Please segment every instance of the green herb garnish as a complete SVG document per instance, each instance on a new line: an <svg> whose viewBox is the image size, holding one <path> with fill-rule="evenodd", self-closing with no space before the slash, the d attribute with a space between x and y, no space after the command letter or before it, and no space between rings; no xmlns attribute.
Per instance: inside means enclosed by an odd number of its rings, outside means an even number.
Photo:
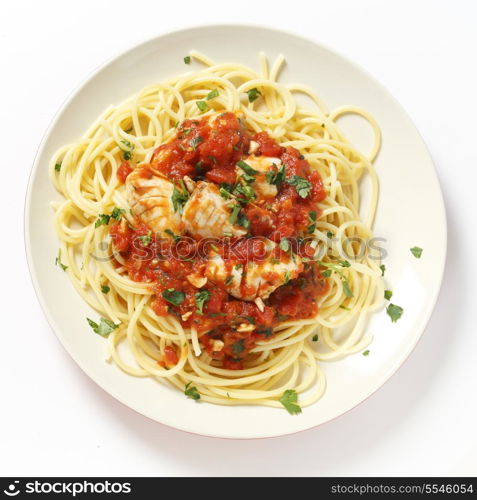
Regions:
<svg viewBox="0 0 477 500"><path fill-rule="evenodd" d="M109 293L110 289L110 287L106 285L102 285L101 288L102 293L105 294Z"/></svg>
<svg viewBox="0 0 477 500"><path fill-rule="evenodd" d="M54 169L55 167L55 171L57 172L60 172L62 164L62 162L58 162L60 163L56 163Z"/></svg>
<svg viewBox="0 0 477 500"><path fill-rule="evenodd" d="M101 226L102 225L108 225L110 220L111 216L106 214L100 214L99 213L98 218L95 222L95 228L97 228Z"/></svg>
<svg viewBox="0 0 477 500"><path fill-rule="evenodd" d="M205 304L209 299L211 295L209 291L207 290L202 290L194 294L195 295L196 313L202 315L203 313L203 308Z"/></svg>
<svg viewBox="0 0 477 500"><path fill-rule="evenodd" d="M267 171L266 176L265 174L266 180L267 182L272 185L276 185L278 189L283 182L284 182L286 173L286 168L285 164L282 164L279 169L274 163L274 169Z"/></svg>
<svg viewBox="0 0 477 500"><path fill-rule="evenodd" d="M290 250L290 243L288 239L284 237L282 238L281 238L279 246L282 251L287 252Z"/></svg>
<svg viewBox="0 0 477 500"><path fill-rule="evenodd" d="M162 297L168 302L176 306L179 306L185 299L185 293L181 291L178 291L172 288L165 290L162 293Z"/></svg>
<svg viewBox="0 0 477 500"><path fill-rule="evenodd" d="M143 246L147 246L151 243L152 239L152 231L151 233L150 229L146 235L142 235L138 237L141 242Z"/></svg>
<svg viewBox="0 0 477 500"><path fill-rule="evenodd" d="M418 259L420 259L423 251L423 249L419 247L414 247L410 249L411 253Z"/></svg>
<svg viewBox="0 0 477 500"><path fill-rule="evenodd" d="M95 333L103 337L108 337L111 332L116 329L120 325L117 325L112 321L108 319L101 317L99 324L88 318L86 318L88 323L91 327Z"/></svg>
<svg viewBox="0 0 477 500"><path fill-rule="evenodd" d="M194 149L192 150L196 151L197 147L203 140L202 136L198 135L200 136L198 136L194 138L190 141L190 146Z"/></svg>
<svg viewBox="0 0 477 500"><path fill-rule="evenodd" d="M294 186L298 195L302 198L306 198L310 195L311 191L311 183L306 179L296 175L294 175L287 180L288 184Z"/></svg>
<svg viewBox="0 0 477 500"><path fill-rule="evenodd" d="M302 410L298 403L298 396L295 390L286 390L283 394L279 401L291 415L301 414Z"/></svg>
<svg viewBox="0 0 477 500"><path fill-rule="evenodd" d="M185 56L184 59L183 58L185 64L190 64L191 60L191 57L189 56Z"/></svg>
<svg viewBox="0 0 477 500"><path fill-rule="evenodd" d="M242 160L241 160L237 162L237 166L242 169L245 173L252 176L257 174L259 172L258 171L252 168L249 164Z"/></svg>
<svg viewBox="0 0 477 500"><path fill-rule="evenodd" d="M393 323L398 321L397 320L402 316L403 312L403 308L397 305L390 303L386 309L386 311L388 315Z"/></svg>
<svg viewBox="0 0 477 500"><path fill-rule="evenodd" d="M55 265L56 265L62 268L63 271L66 271L68 268L68 266L64 265L61 261L61 249L59 249L58 254L58 255L55 260Z"/></svg>
<svg viewBox="0 0 477 500"><path fill-rule="evenodd" d="M213 90L209 92L206 98L206 100L210 100L216 98L214 97L218 97L219 93L217 89L213 89Z"/></svg>
<svg viewBox="0 0 477 500"><path fill-rule="evenodd" d="M250 103L254 102L258 97L262 95L260 91L256 88L253 88L247 91L246 92L248 96L248 99Z"/></svg>
<svg viewBox="0 0 477 500"><path fill-rule="evenodd" d="M201 101L196 101L196 104L200 111L203 112L207 111L209 108L209 107L206 101L205 101L199 100Z"/></svg>
<svg viewBox="0 0 477 500"><path fill-rule="evenodd" d="M234 355L237 355L243 352L245 349L244 339L241 339L239 340L233 344L232 343L232 348L231 348Z"/></svg>
<svg viewBox="0 0 477 500"><path fill-rule="evenodd" d="M384 264L382 264L381 266L380 264L381 275L384 276L386 268Z"/></svg>
<svg viewBox="0 0 477 500"><path fill-rule="evenodd" d="M191 386L192 382L189 382L185 387L184 394L188 397L196 401L198 401L201 397L195 386Z"/></svg>
<svg viewBox="0 0 477 500"><path fill-rule="evenodd" d="M385 290L384 293L384 297L386 300L390 300L393 294L394 293L390 290Z"/></svg>
<svg viewBox="0 0 477 500"><path fill-rule="evenodd" d="M173 194L172 192L171 200L173 204L174 211L182 214L184 206L189 198L189 194L182 180L181 179L181 184L180 189L175 183L174 185Z"/></svg>

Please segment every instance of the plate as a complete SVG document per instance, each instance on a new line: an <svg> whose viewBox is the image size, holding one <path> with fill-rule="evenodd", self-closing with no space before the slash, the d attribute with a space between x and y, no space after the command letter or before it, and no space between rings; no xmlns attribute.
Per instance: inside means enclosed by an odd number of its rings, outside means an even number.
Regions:
<svg viewBox="0 0 477 500"><path fill-rule="evenodd" d="M84 82L64 104L45 134L34 163L27 194L25 212L25 236L27 255L34 287L49 322L60 341L79 366L102 388L127 406L159 422L182 430L209 436L233 438L261 438L287 434L311 428L341 415L364 400L385 383L406 359L422 334L436 301L444 268L446 248L446 221L442 196L433 164L425 145L406 113L384 88L364 71L334 52L312 41L281 31L252 26L220 25L193 28L162 35L135 47L105 64ZM331 109L347 103L363 107L374 115L382 130L383 143L376 165L381 188L375 231L387 253L385 260L387 288L394 290L393 301L405 309L398 323L392 323L384 310L371 316L368 331L375 336L368 357L358 354L339 361L321 364L328 380L324 397L297 417L284 411L263 407L229 407L193 402L176 389L149 379L128 376L113 364L105 363L105 341L85 327L85 318L93 313L76 292L67 277L54 266L59 244L54 231L50 201L59 197L49 182L47 167L50 157L62 145L78 138L107 106L118 103L147 85L186 71L182 58L192 49L199 50L219 62L235 61L258 68L258 51L263 51L272 59L282 52L288 61L280 77L281 82L299 82L312 88ZM370 145L367 129L360 120L342 119L342 126L351 141L364 150ZM415 259L409 249L416 245L424 249L421 259Z"/></svg>

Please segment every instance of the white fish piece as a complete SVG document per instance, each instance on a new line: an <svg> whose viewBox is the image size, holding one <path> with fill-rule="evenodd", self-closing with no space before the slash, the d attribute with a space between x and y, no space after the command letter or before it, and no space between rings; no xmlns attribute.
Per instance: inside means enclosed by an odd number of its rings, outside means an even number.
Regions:
<svg viewBox="0 0 477 500"><path fill-rule="evenodd" d="M282 253L280 259L276 259L274 252L277 244L267 239L266 248L266 255L261 261L249 261L246 266L245 273L245 279L241 287L242 293L242 300L246 300L253 301L258 297L262 299L268 298L277 288L296 278L303 270L303 265L301 257L297 255L285 255Z"/></svg>
<svg viewBox="0 0 477 500"><path fill-rule="evenodd" d="M273 165L280 166L281 162L280 158L263 156L256 156L252 154L242 160L259 173L255 174L255 180L251 185L258 197L265 198L274 198L277 194L277 187L267 182L266 177L266 173L272 169ZM236 171L238 175L241 175L245 172L238 166L236 166Z"/></svg>
<svg viewBox="0 0 477 500"><path fill-rule="evenodd" d="M229 294L237 298L241 298L241 286L243 275L243 264L232 262L232 268L228 272L227 266L223 258L215 252L210 251L205 273L208 279L214 283L223 285Z"/></svg>
<svg viewBox="0 0 477 500"><path fill-rule="evenodd" d="M280 286L297 277L303 270L303 265L301 257L297 255L285 255L281 252L279 260L275 255L276 243L266 239L265 244L265 252L261 260L250 261L244 266L233 261L228 263L214 251L210 252L205 273L209 280L224 287L230 295L242 300L255 301L260 310L263 310L263 299L267 298Z"/></svg>
<svg viewBox="0 0 477 500"><path fill-rule="evenodd" d="M156 233L161 233L160 236L169 236L167 233L163 234L166 229L170 229L175 234L180 233L182 224L180 214L175 212L172 200L172 196L174 189L174 185L170 180L163 176L154 174L148 170L137 168L126 178L126 195L132 211L140 220L146 224Z"/></svg>
<svg viewBox="0 0 477 500"><path fill-rule="evenodd" d="M232 208L236 203L232 200L225 200L220 194L219 189L215 184L201 181L196 184L196 187L189 199L185 204L182 216L184 227L191 235L203 238L221 238L226 234L239 237L247 234L247 230L230 222L230 217Z"/></svg>

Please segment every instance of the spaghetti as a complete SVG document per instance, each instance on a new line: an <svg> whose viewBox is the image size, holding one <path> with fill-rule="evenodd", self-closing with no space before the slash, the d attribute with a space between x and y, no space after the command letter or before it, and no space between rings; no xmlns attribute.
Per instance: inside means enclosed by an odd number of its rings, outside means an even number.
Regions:
<svg viewBox="0 0 477 500"><path fill-rule="evenodd" d="M260 54L261 74L239 64L217 64L194 50L189 56L205 68L147 87L117 106L108 108L79 140L58 150L49 164L51 180L65 200L54 202L55 226L61 242L59 259L81 297L103 317L99 323L88 320L95 332L108 337L110 358L129 375L166 380L190 397L221 405L253 404L287 408L291 414L318 400L325 390L325 377L319 364L361 351L372 339L365 331L367 315L382 305L383 290L378 249L369 246L378 197L378 180L372 164L380 150L380 130L371 115L356 107L342 107L329 113L319 98L305 86L277 83L284 59L281 55L269 69L266 57ZM375 138L371 152L366 157L347 141L335 121L347 113L359 114L371 124ZM225 258L224 245L251 247L251 236L264 236L269 256L264 264L253 257ZM167 254L190 234L189 248L196 250L213 227L224 231L201 258L185 258ZM366 218L360 219L360 181L365 175L370 180L371 192ZM222 143L237 142L222 162L214 134L219 138L229 134ZM300 230L289 232L281 214L293 213ZM269 230L257 230L258 212L273 221ZM203 226L200 217L214 204L213 215ZM188 285L181 289L176 275L187 272ZM259 269L259 285L252 285L252 269ZM299 105L298 94L313 102L310 106ZM267 171L260 171L262 161L267 160ZM221 266L229 271L221 279ZM152 251L146 267L144 256ZM157 263L159 253L168 257ZM285 270L278 279L277 269Z"/></svg>

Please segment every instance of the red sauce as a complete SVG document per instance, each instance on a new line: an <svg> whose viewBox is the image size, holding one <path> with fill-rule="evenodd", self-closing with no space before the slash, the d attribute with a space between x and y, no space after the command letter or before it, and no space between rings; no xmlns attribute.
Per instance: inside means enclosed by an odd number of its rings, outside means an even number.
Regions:
<svg viewBox="0 0 477 500"><path fill-rule="evenodd" d="M126 180L127 176L131 173L133 169L130 165L129 162L125 160L125 161L122 162L117 171L117 176L120 181L120 182L124 183Z"/></svg>
<svg viewBox="0 0 477 500"><path fill-rule="evenodd" d="M202 345L213 359L221 361L223 367L229 369L242 369L257 341L273 337L272 328L286 319L300 319L314 317L318 313L317 298L327 291L327 284L315 262L305 262L303 272L295 279L275 290L265 302L262 312L255 303L234 298L223 287L210 281L200 290L207 290L208 298L200 311L196 305L196 293L201 292L188 281L187 276L194 272L199 273L205 268L207 255L204 242L183 238L179 241L157 239L146 225L136 219L131 227L124 219L113 224L110 230L115 249L122 254L130 279L150 283L156 293L151 306L158 315L174 314L184 326L196 328ZM251 135L233 113L223 113L210 125L208 116L198 120L185 120L178 128L174 139L156 149L145 172L159 171L177 182L186 175L196 180L202 179L219 184L233 184L236 180L235 166L237 162L247 156L251 139L259 144L256 155L278 157L286 167L286 180L277 186L279 192L275 198L246 204L242 210L250 222L250 235L268 238L278 243L284 237L289 238L294 252L303 257L310 257L314 251L303 239L311 225L310 212L319 215L318 203L326 197L321 178L298 151L291 147L283 148L265 132ZM233 254L233 263L257 259L263 249L263 242L253 239L244 238L214 242L215 250L226 258ZM178 356L170 346L165 352L164 366L177 364ZM118 169L118 178L123 182L132 170L126 160ZM307 190L301 193L293 183L294 175L306 181ZM255 325L253 331L237 331L240 325ZM277 258L283 251L277 246Z"/></svg>

